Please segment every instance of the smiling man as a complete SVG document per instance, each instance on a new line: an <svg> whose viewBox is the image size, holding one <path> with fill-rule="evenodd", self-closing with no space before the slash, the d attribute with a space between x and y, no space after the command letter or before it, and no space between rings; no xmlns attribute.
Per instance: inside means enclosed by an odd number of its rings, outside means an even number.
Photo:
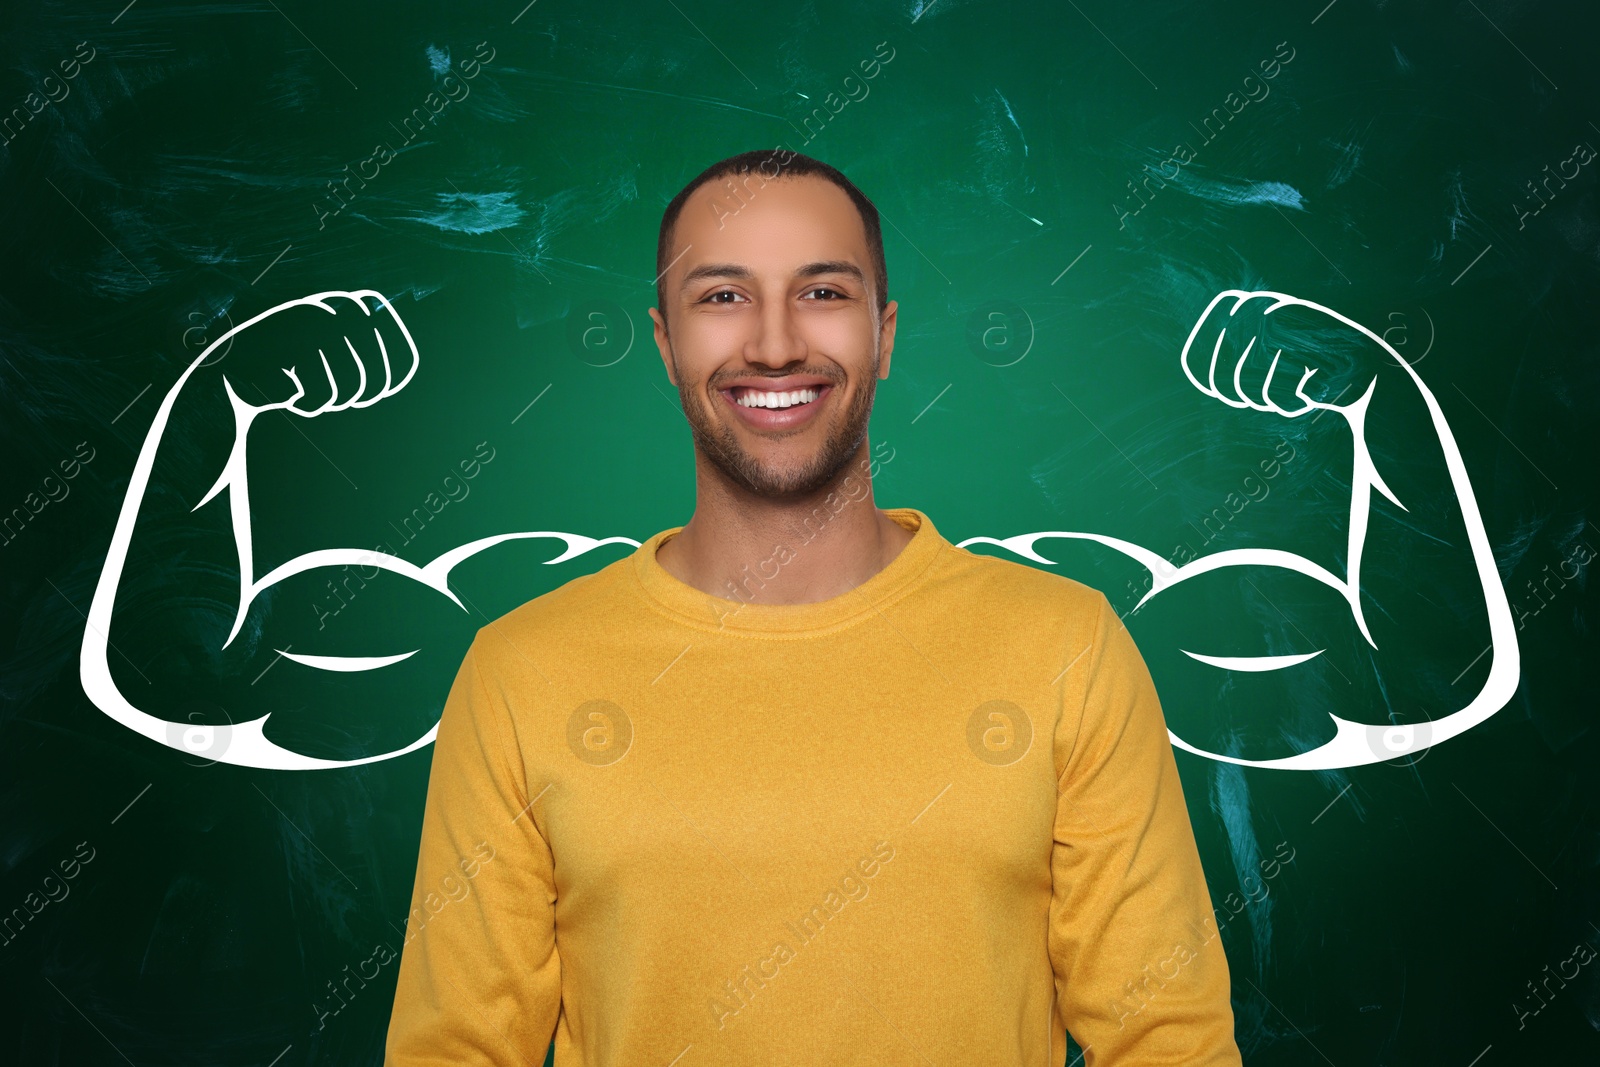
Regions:
<svg viewBox="0 0 1600 1067"><path fill-rule="evenodd" d="M868 427L877 381L888 378L896 325L876 209L840 172L785 150L737 155L702 172L665 208L659 246L655 339L690 426L696 466L696 508L686 524L656 533L628 557L533 600L478 631L448 697L439 726L388 1046L388 1064L538 1064L553 1039L556 1064L1061 1064L1069 1028L1091 1065L1237 1065L1227 966L1159 702L1138 651L1103 595L1065 577L954 547L921 510L875 506Z"/></svg>

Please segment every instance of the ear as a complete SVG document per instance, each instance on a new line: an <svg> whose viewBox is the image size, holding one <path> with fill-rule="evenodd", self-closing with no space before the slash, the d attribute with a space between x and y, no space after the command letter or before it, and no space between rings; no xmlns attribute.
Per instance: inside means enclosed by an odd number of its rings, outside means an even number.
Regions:
<svg viewBox="0 0 1600 1067"><path fill-rule="evenodd" d="M678 384L674 378L674 361L665 320L657 308L649 308L649 314L654 323L654 338L664 365L670 383L676 387Z"/></svg>
<svg viewBox="0 0 1600 1067"><path fill-rule="evenodd" d="M880 326L880 365L878 377L881 381L889 376L891 356L893 348L898 306L897 301L890 300L886 306Z"/></svg>

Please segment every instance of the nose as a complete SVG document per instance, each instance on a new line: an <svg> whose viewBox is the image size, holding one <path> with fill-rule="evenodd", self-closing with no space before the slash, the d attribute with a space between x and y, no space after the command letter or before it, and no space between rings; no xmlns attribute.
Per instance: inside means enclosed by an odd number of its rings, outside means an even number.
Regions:
<svg viewBox="0 0 1600 1067"><path fill-rule="evenodd" d="M757 320L756 333L745 345L744 355L748 362L779 368L807 359L808 347L799 331L796 319L786 300L766 301Z"/></svg>

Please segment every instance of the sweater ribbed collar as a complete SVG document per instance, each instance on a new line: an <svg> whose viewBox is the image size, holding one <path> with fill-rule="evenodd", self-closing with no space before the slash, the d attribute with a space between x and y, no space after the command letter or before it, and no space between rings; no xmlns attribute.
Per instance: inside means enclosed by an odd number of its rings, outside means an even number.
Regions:
<svg viewBox="0 0 1600 1067"><path fill-rule="evenodd" d="M783 638L809 636L861 620L908 593L928 572L930 564L947 544L926 514L914 508L883 509L886 515L914 535L888 565L851 591L823 601L797 604L752 603L705 593L670 574L655 557L660 545L683 530L682 526L662 530L643 543L629 559L640 592L658 608L686 624L709 631ZM750 576L773 578L779 556L775 553L762 560L753 560L749 569ZM787 546L797 555L804 552L803 544Z"/></svg>

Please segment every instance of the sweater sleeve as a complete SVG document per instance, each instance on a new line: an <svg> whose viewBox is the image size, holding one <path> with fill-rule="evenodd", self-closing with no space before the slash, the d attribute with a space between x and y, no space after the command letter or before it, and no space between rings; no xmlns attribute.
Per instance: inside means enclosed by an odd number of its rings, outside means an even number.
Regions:
<svg viewBox="0 0 1600 1067"><path fill-rule="evenodd" d="M386 1067L417 1067L449 1064L455 1067L526 1067L543 1063L560 1013L561 977L554 928L555 890L552 853L533 816L522 763L498 685L485 684L476 640L457 672L439 722L425 804L420 849L386 1046Z"/></svg>
<svg viewBox="0 0 1600 1067"><path fill-rule="evenodd" d="M1083 1051L1085 1067L1223 1067L1242 1063L1235 1041L1228 970L1166 725L1150 675L1130 635L1104 597L1100 595L1083 705L1059 783L1051 862L1052 884L1048 939L1061 1018Z"/></svg>

